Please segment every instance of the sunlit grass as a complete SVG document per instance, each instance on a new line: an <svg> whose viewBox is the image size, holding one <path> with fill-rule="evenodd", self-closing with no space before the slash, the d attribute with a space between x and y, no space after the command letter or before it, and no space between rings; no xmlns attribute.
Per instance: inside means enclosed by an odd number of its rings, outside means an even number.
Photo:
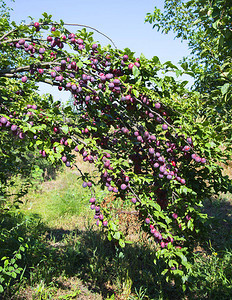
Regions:
<svg viewBox="0 0 232 300"><path fill-rule="evenodd" d="M78 223L81 216L88 216L92 215L90 208L89 200L91 197L91 191L87 188L82 188L82 180L79 173L75 170L66 169L60 174L58 176L56 180L49 181L42 184L39 191L31 190L24 199L25 204L22 208L27 214L34 213L40 215L44 222L46 222L49 226L54 227L65 226L63 227L75 228L75 224ZM99 192L99 187L95 187L95 191Z"/></svg>
<svg viewBox="0 0 232 300"><path fill-rule="evenodd" d="M44 182L35 188L32 188L24 199L24 203L21 207L21 211L33 219L29 225L19 227L19 235L24 237L29 246L24 261L28 267L23 280L15 288L17 292L14 299L93 299L97 300L104 299L136 300L141 299L151 300L174 299L183 300L198 299L229 299L232 292L232 249L231 230L232 226L231 213L231 194L223 195L217 199L205 201L205 209L210 218L208 235L204 245L199 245L199 251L195 251L193 266L194 274L187 289L185 294L174 286L168 284L161 279L162 262L154 264L155 253L154 248L148 239L146 234L142 234L137 214L119 214L120 228L124 233L127 239L133 241L135 244L127 244L124 249L120 249L113 243L108 241L101 228L97 227L93 218L94 212L89 208L90 189L82 187L82 180L77 169L65 168L57 174L56 179ZM111 206L111 201L115 202L115 210L131 210L130 203L123 206L120 200L113 196L106 199L105 204ZM83 172L98 176L98 173L93 173L94 169L91 165L84 164L78 156L77 162ZM99 187L95 187L96 194L103 198L107 195L105 191L101 192Z"/></svg>

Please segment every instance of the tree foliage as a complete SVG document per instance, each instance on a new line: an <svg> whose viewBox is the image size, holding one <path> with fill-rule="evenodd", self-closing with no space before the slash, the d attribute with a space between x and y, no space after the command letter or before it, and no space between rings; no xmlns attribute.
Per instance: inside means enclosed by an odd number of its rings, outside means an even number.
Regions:
<svg viewBox="0 0 232 300"><path fill-rule="evenodd" d="M215 83L220 82L220 83L231 82L231 58L232 46L231 42L232 34L232 28L231 24L232 18L232 8L228 0L222 1L218 0L212 1L199 0L191 1L179 1L165 0L163 12L162 10L155 8L154 14L148 13L145 21L153 24L153 28L156 28L166 34L171 30L175 33L176 37L188 41L189 48L191 49L192 58L191 65L196 68L193 72L197 79L198 91L200 86L203 91L209 91L215 88ZM197 73L201 70L201 74Z"/></svg>
<svg viewBox="0 0 232 300"><path fill-rule="evenodd" d="M195 89L204 96L205 105L203 113L206 115L210 122L218 123L222 118L226 124L231 124L231 107L232 101L231 97L232 81L232 63L231 59L232 53L232 8L229 1L214 0L214 1L197 0L191 1L179 1L165 0L163 10L159 9L155 7L154 13L148 13L145 21L153 24L153 28L156 28L166 34L171 30L175 33L176 37L187 41L192 54L188 57L184 58L181 65L185 72L194 76L195 80ZM232 128L228 128L228 134Z"/></svg>

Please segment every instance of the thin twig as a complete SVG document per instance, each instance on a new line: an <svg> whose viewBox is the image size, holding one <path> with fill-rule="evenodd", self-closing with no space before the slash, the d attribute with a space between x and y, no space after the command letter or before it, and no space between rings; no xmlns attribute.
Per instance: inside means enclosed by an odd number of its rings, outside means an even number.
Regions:
<svg viewBox="0 0 232 300"><path fill-rule="evenodd" d="M117 48L117 47L112 39L102 32L95 28L94 27L82 24L70 23L64 23L65 26L75 26L88 28L93 30L107 38L113 45L115 48L116 50ZM2 40L9 35L15 31L19 30L18 29L18 28L14 29L13 29L1 37L0 36L0 41ZM58 23L42 23L39 25L61 25ZM24 25L27 26L34 26L34 24L26 24L28 25Z"/></svg>
<svg viewBox="0 0 232 300"><path fill-rule="evenodd" d="M97 32L105 37L109 40L110 40L110 41L117 50L117 47L111 38L109 37L108 36L97 29L93 27L86 25L80 24L76 24L64 23L64 25L69 26L76 26L88 28L93 30Z"/></svg>

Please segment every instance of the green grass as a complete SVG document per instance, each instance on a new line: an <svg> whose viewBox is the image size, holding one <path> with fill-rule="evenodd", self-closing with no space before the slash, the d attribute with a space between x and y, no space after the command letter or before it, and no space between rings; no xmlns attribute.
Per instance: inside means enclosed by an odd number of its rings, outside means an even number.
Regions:
<svg viewBox="0 0 232 300"><path fill-rule="evenodd" d="M82 181L78 179L78 175L74 170L66 169L54 180L45 182L36 188L32 189L24 199L26 203L21 206L21 213L15 212L3 212L0 217L0 226L6 230L1 232L1 239L4 243L0 247L0 256L9 255L19 247L18 236L23 237L23 242L27 246L22 254L22 258L17 261L18 266L24 268L23 276L12 279L2 299L87 299L126 299L130 300L141 299L186 299L219 299L228 300L232 298L232 250L231 231L232 227L231 212L231 195L229 194L224 198L206 201L204 208L210 217L208 225L209 233L205 242L196 249L195 258L193 265L194 275L185 293L161 279L162 262L154 263L154 252L149 242L140 232L133 219L129 220L130 229L134 226L137 231L131 238L135 240L135 244L127 244L124 249L120 249L114 244L107 240L102 229L97 228L93 219L93 213L89 208L90 190L82 188Z"/></svg>
<svg viewBox="0 0 232 300"><path fill-rule="evenodd" d="M195 280L196 285L191 286L191 294L195 295L197 299L231 299L232 293L232 250L226 250L218 252L215 252L213 248L210 255L197 254L195 258L194 270L196 279Z"/></svg>
<svg viewBox="0 0 232 300"><path fill-rule="evenodd" d="M69 228L75 228L75 223L78 223L81 216L86 215L84 214L90 215L89 202L90 197L91 199L91 193L89 189L82 187L82 181L78 176L77 172L70 170L64 170L58 177L56 181L51 181L44 183L43 188L39 192L35 191L30 192L25 198L26 205L22 208L28 215L32 212L41 216L41 217L45 223L52 227L67 226L67 224ZM96 192L99 192L99 187L95 187Z"/></svg>

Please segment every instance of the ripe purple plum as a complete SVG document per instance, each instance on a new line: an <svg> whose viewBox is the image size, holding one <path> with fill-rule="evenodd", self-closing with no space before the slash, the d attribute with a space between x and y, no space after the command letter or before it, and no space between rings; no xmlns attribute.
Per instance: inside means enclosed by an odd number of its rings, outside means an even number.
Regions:
<svg viewBox="0 0 232 300"><path fill-rule="evenodd" d="M191 146L193 143L193 141L191 137L189 137L188 136L187 141Z"/></svg>
<svg viewBox="0 0 232 300"><path fill-rule="evenodd" d="M164 173L166 169L165 166L160 166L160 167L159 169L161 173Z"/></svg>
<svg viewBox="0 0 232 300"><path fill-rule="evenodd" d="M37 70L39 74L43 74L44 73L44 69L40 68L37 69L39 70Z"/></svg>
<svg viewBox="0 0 232 300"><path fill-rule="evenodd" d="M168 180L171 180L173 176L170 174L168 174L167 177Z"/></svg>
<svg viewBox="0 0 232 300"><path fill-rule="evenodd" d="M161 108L161 104L159 103L155 103L155 107L156 109L160 109Z"/></svg>
<svg viewBox="0 0 232 300"><path fill-rule="evenodd" d="M142 136L139 135L138 137L137 135L137 139L139 142L143 142Z"/></svg>
<svg viewBox="0 0 232 300"><path fill-rule="evenodd" d="M22 132L19 133L19 138L22 139L24 139L25 138L25 134Z"/></svg>
<svg viewBox="0 0 232 300"><path fill-rule="evenodd" d="M20 39L18 42L19 45L24 45L25 44L25 40L24 39Z"/></svg>
<svg viewBox="0 0 232 300"><path fill-rule="evenodd" d="M149 148L148 152L149 150L149 154L153 155L155 152L154 148Z"/></svg>
<svg viewBox="0 0 232 300"><path fill-rule="evenodd" d="M134 202L134 205L137 201L135 197L134 196L131 200L133 204Z"/></svg>
<svg viewBox="0 0 232 300"><path fill-rule="evenodd" d="M102 223L104 227L105 225L105 228L108 224L108 221L106 220L105 219Z"/></svg>
<svg viewBox="0 0 232 300"><path fill-rule="evenodd" d="M150 219L148 218L146 218L145 221L146 224L149 224L150 223Z"/></svg>
<svg viewBox="0 0 232 300"><path fill-rule="evenodd" d="M67 167L70 167L71 165L69 161L67 161L66 164Z"/></svg>
<svg viewBox="0 0 232 300"><path fill-rule="evenodd" d="M201 157L197 156L195 158L196 163L197 162L201 162Z"/></svg>
<svg viewBox="0 0 232 300"><path fill-rule="evenodd" d="M96 199L93 197L91 197L89 201L89 202L93 204L94 202L95 204Z"/></svg>
<svg viewBox="0 0 232 300"><path fill-rule="evenodd" d="M155 155L158 159L161 155L159 152L156 152Z"/></svg>
<svg viewBox="0 0 232 300"><path fill-rule="evenodd" d="M116 187L114 187L113 190L114 193L118 193L118 188Z"/></svg>
<svg viewBox="0 0 232 300"><path fill-rule="evenodd" d="M51 77L55 78L56 76L56 72L52 71L54 72L51 72Z"/></svg>
<svg viewBox="0 0 232 300"><path fill-rule="evenodd" d="M122 57L123 61L127 61L128 59L128 55L124 54L126 55L123 55L123 59Z"/></svg>
<svg viewBox="0 0 232 300"><path fill-rule="evenodd" d="M113 80L114 85L117 86L120 84L120 80L116 78L116 79Z"/></svg>
<svg viewBox="0 0 232 300"><path fill-rule="evenodd" d="M1 117L0 122L1 123L4 125L7 123L7 118L5 117Z"/></svg>
<svg viewBox="0 0 232 300"><path fill-rule="evenodd" d="M121 187L122 190L126 190L127 188L126 184L122 184Z"/></svg>
<svg viewBox="0 0 232 300"><path fill-rule="evenodd" d="M22 76L21 80L22 80L23 83L27 82L27 76Z"/></svg>
<svg viewBox="0 0 232 300"><path fill-rule="evenodd" d="M191 147L190 149L190 146L186 145L185 147L184 145L183 151L186 152L190 151Z"/></svg>
<svg viewBox="0 0 232 300"><path fill-rule="evenodd" d="M131 63L128 65L128 69L131 70L132 70L134 65L135 64Z"/></svg>
<svg viewBox="0 0 232 300"><path fill-rule="evenodd" d="M177 219L178 215L175 213L172 214L173 219Z"/></svg>
<svg viewBox="0 0 232 300"><path fill-rule="evenodd" d="M68 157L64 156L61 158L64 163L68 162L67 161L67 158Z"/></svg>
<svg viewBox="0 0 232 300"><path fill-rule="evenodd" d="M194 158L194 161L197 156L194 152L191 156L193 160Z"/></svg>
<svg viewBox="0 0 232 300"><path fill-rule="evenodd" d="M44 54L45 52L45 48L40 48L39 50L39 54Z"/></svg>
<svg viewBox="0 0 232 300"><path fill-rule="evenodd" d="M96 212L100 212L100 207L99 206L95 206L95 210Z"/></svg>
<svg viewBox="0 0 232 300"><path fill-rule="evenodd" d="M39 28L40 24L37 22L35 22L34 25L34 27Z"/></svg>
<svg viewBox="0 0 232 300"><path fill-rule="evenodd" d="M124 179L127 184L129 181L129 176L125 176L125 179Z"/></svg>
<svg viewBox="0 0 232 300"><path fill-rule="evenodd" d="M11 131L15 132L17 129L18 128L17 125L12 125L11 127Z"/></svg>
<svg viewBox="0 0 232 300"><path fill-rule="evenodd" d="M72 84L71 87L71 88L73 91L77 90L77 85L76 84Z"/></svg>
<svg viewBox="0 0 232 300"><path fill-rule="evenodd" d="M162 127L163 130L167 130L168 129L168 125L167 124L163 124Z"/></svg>
<svg viewBox="0 0 232 300"><path fill-rule="evenodd" d="M206 159L205 158L201 158L201 163L205 164L206 163Z"/></svg>
<svg viewBox="0 0 232 300"><path fill-rule="evenodd" d="M181 179L180 182L182 185L185 185L186 183L185 179Z"/></svg>
<svg viewBox="0 0 232 300"><path fill-rule="evenodd" d="M83 182L82 187L85 188L88 186L87 183L88 182Z"/></svg>
<svg viewBox="0 0 232 300"><path fill-rule="evenodd" d="M108 86L110 88L108 89L113 89L114 87L114 83L112 82L110 82Z"/></svg>

